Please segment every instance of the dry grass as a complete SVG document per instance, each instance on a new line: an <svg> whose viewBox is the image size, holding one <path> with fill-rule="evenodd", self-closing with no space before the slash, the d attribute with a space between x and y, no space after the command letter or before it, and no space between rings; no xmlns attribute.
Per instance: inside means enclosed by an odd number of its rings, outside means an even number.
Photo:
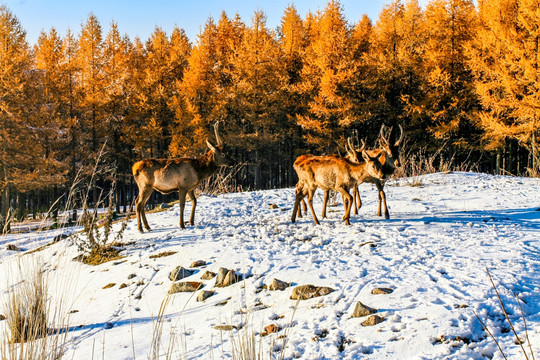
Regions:
<svg viewBox="0 0 540 360"><path fill-rule="evenodd" d="M67 340L68 328L59 306L53 305L48 294L48 281L41 267L35 264L24 264L18 263L18 280L7 285L12 288L3 305L7 324L7 333L3 335L0 341L1 360L18 360L33 359L56 360L62 358ZM52 327L53 323L64 324L56 329Z"/></svg>
<svg viewBox="0 0 540 360"><path fill-rule="evenodd" d="M165 257L173 255L177 253L176 251L166 251L156 254L150 255L149 258L153 259L158 258Z"/></svg>

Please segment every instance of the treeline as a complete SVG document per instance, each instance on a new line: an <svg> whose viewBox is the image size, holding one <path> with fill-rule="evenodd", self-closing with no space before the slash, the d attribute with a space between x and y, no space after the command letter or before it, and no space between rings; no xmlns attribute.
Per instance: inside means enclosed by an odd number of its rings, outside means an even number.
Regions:
<svg viewBox="0 0 540 360"><path fill-rule="evenodd" d="M375 23L365 16L356 24L349 23L338 0L330 0L324 10L301 16L292 5L285 9L278 29L268 29L264 13L256 10L249 22L223 12L218 20L209 18L193 43L181 28L174 28L170 35L158 26L146 41L123 35L114 21L105 35L97 17L90 15L78 33L59 34L54 28L41 34L36 44L28 44L23 26L5 5L0 7L0 212L5 219L10 209L18 209L18 215L48 208L59 197L58 204L87 202L94 203L113 186L115 190L114 204L126 206L136 194L130 172L132 162L148 157L198 156L205 150L205 140L212 137L212 124L219 120L222 139L235 150L237 162L245 165L233 176L238 188L259 189L293 185L296 179L291 164L300 153L342 153L347 136L374 145L381 125L404 127L406 138L403 154L428 156L437 163L467 164L480 171L536 175L538 171L538 119L540 111L539 2L530 0L479 0L476 8L472 0L431 0L422 10L417 0L397 0L384 7Z"/></svg>

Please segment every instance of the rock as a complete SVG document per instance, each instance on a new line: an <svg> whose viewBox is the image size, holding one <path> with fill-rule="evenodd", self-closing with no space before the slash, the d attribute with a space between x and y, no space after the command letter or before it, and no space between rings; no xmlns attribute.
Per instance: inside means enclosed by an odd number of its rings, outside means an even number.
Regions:
<svg viewBox="0 0 540 360"><path fill-rule="evenodd" d="M375 295L382 294L389 294L393 292L393 289L389 288L374 288L371 293Z"/></svg>
<svg viewBox="0 0 540 360"><path fill-rule="evenodd" d="M114 287L116 284L114 283L110 283L106 285L102 288L105 289L106 289Z"/></svg>
<svg viewBox="0 0 540 360"><path fill-rule="evenodd" d="M130 279L135 278L137 275L133 273L127 276L129 277L126 278Z"/></svg>
<svg viewBox="0 0 540 360"><path fill-rule="evenodd" d="M7 250L11 251L15 251L19 252L23 250L21 249L15 245L13 244L8 244L6 248Z"/></svg>
<svg viewBox="0 0 540 360"><path fill-rule="evenodd" d="M198 303L199 302L203 301L212 296L215 294L215 291L210 291L202 290L199 294L197 298Z"/></svg>
<svg viewBox="0 0 540 360"><path fill-rule="evenodd" d="M370 315L366 320L361 323L362 326L373 326L378 324L384 321L384 318L380 316L376 315Z"/></svg>
<svg viewBox="0 0 540 360"><path fill-rule="evenodd" d="M217 325L213 327L214 329L222 331L227 331L238 330L239 328L238 326L234 325Z"/></svg>
<svg viewBox="0 0 540 360"><path fill-rule="evenodd" d="M177 266L169 275L169 279L172 281L177 281L192 275L194 272L190 270L184 268L180 266Z"/></svg>
<svg viewBox="0 0 540 360"><path fill-rule="evenodd" d="M215 285L217 287L224 287L229 286L239 281L241 277L237 275L233 269L229 270L223 267L218 270L218 272Z"/></svg>
<svg viewBox="0 0 540 360"><path fill-rule="evenodd" d="M119 289L122 289L128 287L128 285L124 283L122 283L119 287Z"/></svg>
<svg viewBox="0 0 540 360"><path fill-rule="evenodd" d="M168 294L172 294L180 292L194 292L203 287L203 283L199 282L178 282L172 284Z"/></svg>
<svg viewBox="0 0 540 360"><path fill-rule="evenodd" d="M215 277L216 275L216 273L210 271L206 271L201 277L202 280L209 280Z"/></svg>
<svg viewBox="0 0 540 360"><path fill-rule="evenodd" d="M198 260L194 262L190 265L190 268L194 268L204 266L207 264L206 261L202 260Z"/></svg>
<svg viewBox="0 0 540 360"><path fill-rule="evenodd" d="M294 288L291 297L292 300L304 300L316 297L327 295L335 290L329 287L317 287L313 285L302 285Z"/></svg>
<svg viewBox="0 0 540 360"><path fill-rule="evenodd" d="M272 204L274 203L270 204L269 208L272 209L276 209L280 207L276 204Z"/></svg>
<svg viewBox="0 0 540 360"><path fill-rule="evenodd" d="M272 291L279 290L281 291L284 290L290 286L292 284L274 278L272 281L272 282L268 287L268 289Z"/></svg>
<svg viewBox="0 0 540 360"><path fill-rule="evenodd" d="M352 315L352 317L362 317L367 316L373 314L377 312L377 310L372 308L365 305L360 302L357 302L356 306Z"/></svg>
<svg viewBox="0 0 540 360"><path fill-rule="evenodd" d="M55 243L61 240L65 239L69 237L69 235L63 233L58 235L53 238L53 242Z"/></svg>
<svg viewBox="0 0 540 360"><path fill-rule="evenodd" d="M275 324L271 324L265 327L265 333L268 334L275 333L279 331L279 327Z"/></svg>
<svg viewBox="0 0 540 360"><path fill-rule="evenodd" d="M6 317L4 315L0 314L0 321L2 321L6 319Z"/></svg>
<svg viewBox="0 0 540 360"><path fill-rule="evenodd" d="M104 328L107 329L112 329L114 326L114 324L110 322L106 322L104 325Z"/></svg>

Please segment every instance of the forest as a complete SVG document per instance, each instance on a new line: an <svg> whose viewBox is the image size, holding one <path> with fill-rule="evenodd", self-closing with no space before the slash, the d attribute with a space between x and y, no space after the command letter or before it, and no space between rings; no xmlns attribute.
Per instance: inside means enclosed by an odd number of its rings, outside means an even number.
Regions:
<svg viewBox="0 0 540 360"><path fill-rule="evenodd" d="M538 137L540 110L540 2L529 0L431 0L422 8L417 0L395 0L384 7L376 20L365 15L356 23L348 23L339 0L330 0L322 11L299 14L293 5L284 9L279 27L270 30L263 11L255 11L249 21L223 11L218 19L208 18L196 39L190 40L179 26L169 34L158 25L148 39L131 38L121 33L121 24L111 23L105 34L98 18L91 13L77 32L58 33L54 28L42 32L36 44L28 44L24 27L6 5L0 6L0 226L6 231L6 220L55 209L114 204L118 212L127 211L138 193L131 174L132 163L145 158L199 156L206 151L205 139L213 140L213 124L219 120L221 138L234 151L237 164L226 176L231 190L252 190L294 186L296 178L292 165L298 154L343 154L347 137L375 148L381 125L404 128L405 138L402 151L403 176L427 163L435 171L449 168L512 175L537 176L539 172Z"/></svg>

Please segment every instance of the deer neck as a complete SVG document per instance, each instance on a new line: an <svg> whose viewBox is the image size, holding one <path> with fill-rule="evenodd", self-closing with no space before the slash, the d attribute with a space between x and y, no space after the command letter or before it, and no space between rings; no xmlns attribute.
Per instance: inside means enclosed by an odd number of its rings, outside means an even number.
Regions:
<svg viewBox="0 0 540 360"><path fill-rule="evenodd" d="M196 159L197 171L201 180L209 177L217 171L218 167L215 161L214 154L210 149L207 153Z"/></svg>

